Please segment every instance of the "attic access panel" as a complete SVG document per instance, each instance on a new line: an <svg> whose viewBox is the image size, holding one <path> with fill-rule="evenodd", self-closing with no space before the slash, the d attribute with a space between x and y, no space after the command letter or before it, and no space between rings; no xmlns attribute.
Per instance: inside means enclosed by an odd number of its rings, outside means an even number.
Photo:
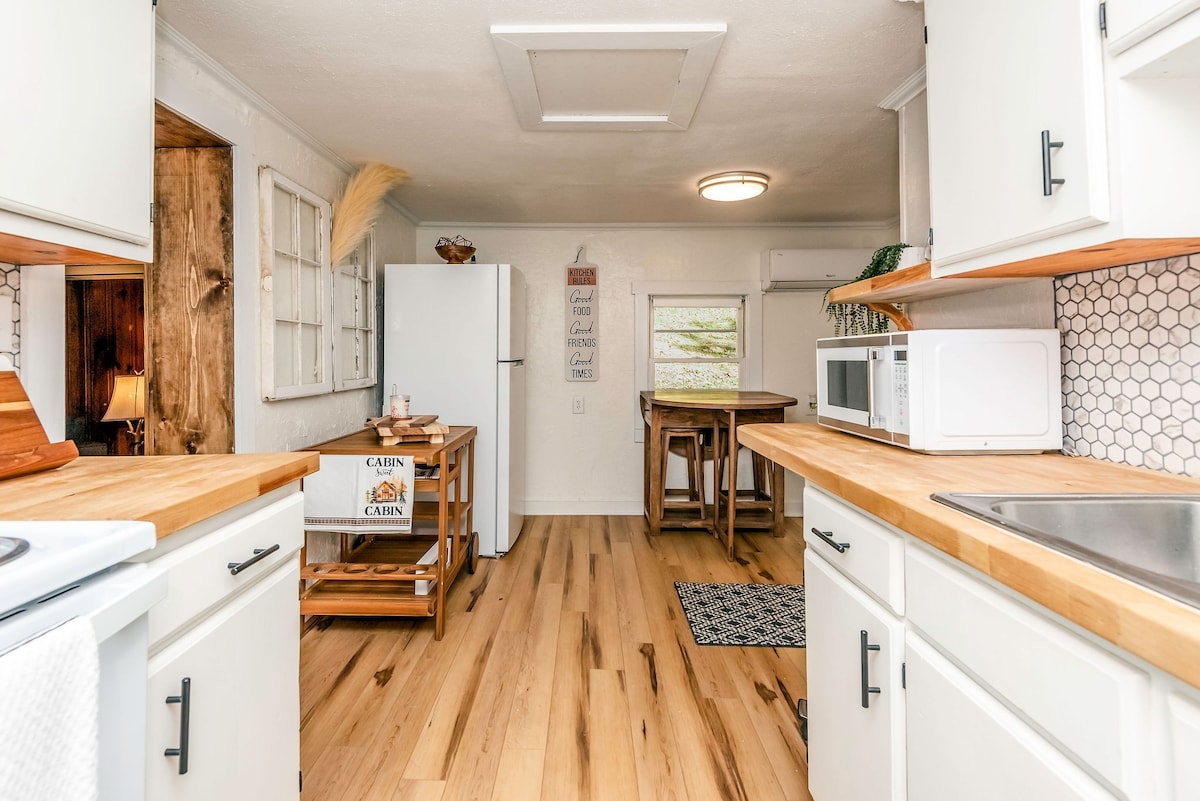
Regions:
<svg viewBox="0 0 1200 801"><path fill-rule="evenodd" d="M666 25L558 25L536 26L493 25L490 30L521 126L528 130L686 130L690 124L727 29L725 23Z"/></svg>

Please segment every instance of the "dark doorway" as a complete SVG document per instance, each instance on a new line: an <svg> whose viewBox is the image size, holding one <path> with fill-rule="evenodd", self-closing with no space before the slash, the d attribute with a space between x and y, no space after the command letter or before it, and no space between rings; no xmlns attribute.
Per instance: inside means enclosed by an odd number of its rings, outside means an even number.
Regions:
<svg viewBox="0 0 1200 801"><path fill-rule="evenodd" d="M144 298L143 279L135 274L113 278L75 273L68 276L66 287L66 437L75 441L81 455L133 455L133 441L126 422L100 422L111 399L115 376L136 374L144 370ZM128 268L128 274L140 270L140 266Z"/></svg>

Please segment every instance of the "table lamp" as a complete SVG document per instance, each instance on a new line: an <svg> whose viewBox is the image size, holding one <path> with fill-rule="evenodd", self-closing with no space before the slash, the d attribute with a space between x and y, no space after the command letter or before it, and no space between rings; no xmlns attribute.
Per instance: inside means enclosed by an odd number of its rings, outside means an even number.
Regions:
<svg viewBox="0 0 1200 801"><path fill-rule="evenodd" d="M146 395L145 378L143 374L115 376L112 395L101 422L126 421L132 441L132 455L140 455L144 444L144 433L145 399Z"/></svg>

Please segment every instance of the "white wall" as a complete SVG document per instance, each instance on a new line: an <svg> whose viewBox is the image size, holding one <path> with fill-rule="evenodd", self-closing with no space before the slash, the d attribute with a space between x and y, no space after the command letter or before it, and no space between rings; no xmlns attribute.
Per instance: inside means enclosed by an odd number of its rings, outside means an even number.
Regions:
<svg viewBox="0 0 1200 801"><path fill-rule="evenodd" d="M894 241L899 232L893 227L865 228L629 228L491 227L441 224L418 227L416 257L419 262L441 263L432 247L439 237L461 234L477 245L476 259L483 263L511 263L521 268L528 282L527 407L527 501L530 514L640 514L642 505L642 445L634 441L632 423L635 418L633 281L715 281L759 280L760 253L771 248L838 247L877 247ZM764 299L763 389L800 398L801 407L788 410L787 420L805 420L808 393L815 391L814 339L832 334L832 326L820 310L822 292L768 293ZM599 265L600 299L599 381L592 383L570 383L565 380L563 347L565 266L573 261L580 245L586 246L588 261ZM800 495L795 475L788 485L788 508L796 511ZM586 414L571 414L572 397L584 396Z"/></svg>
<svg viewBox="0 0 1200 801"><path fill-rule="evenodd" d="M157 35L156 98L165 105L234 145L235 339L235 431L238 451L293 450L355 430L366 417L380 414L381 387L283 401L263 402L259 379L260 373L258 295L260 273L258 235L258 169L269 166L331 202L337 199L354 168L292 123L161 21ZM379 263L413 260L416 227L397 208L386 204L377 225L376 247Z"/></svg>
<svg viewBox="0 0 1200 801"><path fill-rule="evenodd" d="M1050 278L1038 278L983 290L911 303L906 310L916 329L1006 328L1055 328L1054 280Z"/></svg>

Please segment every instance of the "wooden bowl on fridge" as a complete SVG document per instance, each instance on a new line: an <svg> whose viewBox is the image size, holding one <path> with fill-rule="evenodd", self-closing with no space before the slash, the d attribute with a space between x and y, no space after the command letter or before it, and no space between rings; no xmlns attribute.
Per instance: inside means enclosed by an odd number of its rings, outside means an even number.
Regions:
<svg viewBox="0 0 1200 801"><path fill-rule="evenodd" d="M434 251L449 264L462 264L468 261L472 257L476 250L473 246L453 244L436 246Z"/></svg>

